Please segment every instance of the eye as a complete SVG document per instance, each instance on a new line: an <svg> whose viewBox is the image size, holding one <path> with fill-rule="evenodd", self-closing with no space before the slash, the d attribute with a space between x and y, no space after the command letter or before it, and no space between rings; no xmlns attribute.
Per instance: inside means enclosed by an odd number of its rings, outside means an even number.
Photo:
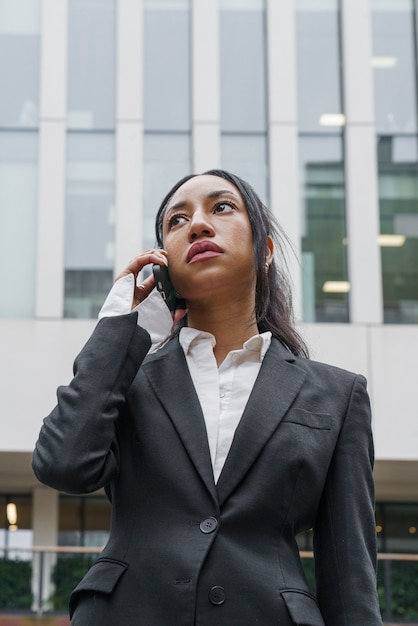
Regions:
<svg viewBox="0 0 418 626"><path fill-rule="evenodd" d="M216 213L226 213L231 212L235 210L235 208L232 204L223 202L218 204L217 204L214 209L215 214Z"/></svg>
<svg viewBox="0 0 418 626"><path fill-rule="evenodd" d="M184 215L180 214L174 214L169 218L168 222L169 228L172 228L186 221L186 217Z"/></svg>

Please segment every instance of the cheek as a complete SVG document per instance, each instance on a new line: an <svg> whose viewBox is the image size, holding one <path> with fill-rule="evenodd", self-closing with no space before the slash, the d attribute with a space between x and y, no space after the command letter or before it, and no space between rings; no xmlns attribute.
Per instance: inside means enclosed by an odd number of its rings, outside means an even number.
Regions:
<svg viewBox="0 0 418 626"><path fill-rule="evenodd" d="M183 247L179 243L175 238L169 236L164 239L163 243L163 247L167 252L169 264L174 264L179 261Z"/></svg>
<svg viewBox="0 0 418 626"><path fill-rule="evenodd" d="M254 255L254 251L252 233L247 227L243 226L237 226L233 233L233 239L235 243L239 248L242 257L249 259L253 263L255 259Z"/></svg>
<svg viewBox="0 0 418 626"><path fill-rule="evenodd" d="M162 245L164 250L166 250L170 258L170 255L174 256L179 247L179 236L175 232L168 230L163 230Z"/></svg>
<svg viewBox="0 0 418 626"><path fill-rule="evenodd" d="M167 253L168 257L168 267L170 274L173 283L177 282L177 278L179 274L179 270L182 263L182 252L183 248L174 240L170 236L167 239L163 241L163 246Z"/></svg>

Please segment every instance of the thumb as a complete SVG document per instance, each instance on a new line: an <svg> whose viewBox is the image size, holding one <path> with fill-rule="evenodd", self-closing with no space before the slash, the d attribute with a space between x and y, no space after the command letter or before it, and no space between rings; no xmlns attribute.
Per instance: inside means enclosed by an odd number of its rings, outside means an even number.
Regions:
<svg viewBox="0 0 418 626"><path fill-rule="evenodd" d="M187 313L187 309L176 309L173 316L173 325L177 324Z"/></svg>

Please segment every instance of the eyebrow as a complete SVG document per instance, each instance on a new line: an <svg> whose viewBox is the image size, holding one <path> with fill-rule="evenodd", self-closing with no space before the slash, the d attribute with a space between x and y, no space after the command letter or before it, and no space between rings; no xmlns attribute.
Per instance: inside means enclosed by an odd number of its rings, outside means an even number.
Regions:
<svg viewBox="0 0 418 626"><path fill-rule="evenodd" d="M240 196L232 191L227 189L222 189L220 190L216 190L209 193L205 196L209 199L215 199L221 196L228 195L240 200ZM183 208L188 204L187 200L183 201L180 201L172 205L165 210L165 215L167 215L174 210L177 210Z"/></svg>

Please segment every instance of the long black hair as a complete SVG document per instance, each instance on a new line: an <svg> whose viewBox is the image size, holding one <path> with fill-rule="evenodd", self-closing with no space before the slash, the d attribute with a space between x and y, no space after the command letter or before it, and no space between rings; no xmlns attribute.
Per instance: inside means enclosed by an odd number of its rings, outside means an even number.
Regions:
<svg viewBox="0 0 418 626"><path fill-rule="evenodd" d="M304 341L295 328L292 300L292 293L290 279L288 275L285 250L289 243L288 239L277 221L269 209L264 205L259 197L249 184L238 176L221 169L214 169L202 173L225 179L235 186L240 193L246 208L252 230L256 278L255 317L260 332L271 331L272 335L282 342L296 356L308 357L308 349ZM178 181L167 194L163 200L157 213L155 225L157 244L163 248L163 215L168 204L175 193L185 182L198 175L193 174L185 177ZM275 255L281 264L276 263L274 256L269 268L266 265L266 243L269 236L275 243Z"/></svg>

